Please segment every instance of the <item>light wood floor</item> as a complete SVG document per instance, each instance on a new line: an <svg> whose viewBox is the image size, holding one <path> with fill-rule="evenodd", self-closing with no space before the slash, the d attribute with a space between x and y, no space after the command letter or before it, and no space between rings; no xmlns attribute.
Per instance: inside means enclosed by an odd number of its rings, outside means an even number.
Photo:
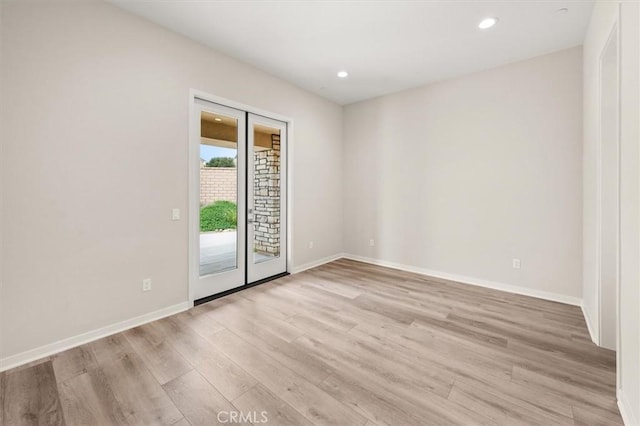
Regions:
<svg viewBox="0 0 640 426"><path fill-rule="evenodd" d="M62 353L52 357L0 374L0 425L41 424L107 425L112 424L211 425L228 419L227 412L241 412L259 424L264 410L271 425L332 424L336 425L545 424L622 424L615 402L615 354L591 344L580 308L446 281L341 259L328 265L243 291L184 312Z"/></svg>

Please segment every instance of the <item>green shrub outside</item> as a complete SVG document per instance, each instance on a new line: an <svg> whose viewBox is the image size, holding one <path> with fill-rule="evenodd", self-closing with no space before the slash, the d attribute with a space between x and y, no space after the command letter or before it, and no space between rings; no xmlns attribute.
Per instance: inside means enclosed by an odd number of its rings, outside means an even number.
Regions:
<svg viewBox="0 0 640 426"><path fill-rule="evenodd" d="M216 167L231 168L236 167L234 158L228 157L212 157L206 164L207 167Z"/></svg>
<svg viewBox="0 0 640 426"><path fill-rule="evenodd" d="M235 203L228 201L217 201L212 204L202 207L200 211L200 232L204 232L217 231L237 228L237 207Z"/></svg>

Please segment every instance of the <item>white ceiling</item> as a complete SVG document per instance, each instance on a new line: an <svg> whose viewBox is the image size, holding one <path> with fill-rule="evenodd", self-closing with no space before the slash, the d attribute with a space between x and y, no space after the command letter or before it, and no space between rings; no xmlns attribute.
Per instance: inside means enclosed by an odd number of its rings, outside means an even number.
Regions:
<svg viewBox="0 0 640 426"><path fill-rule="evenodd" d="M317 94L341 104L347 104L451 77L481 70L582 44L593 5L593 0L428 1L187 1L183 0L157 1L111 0L116 5ZM490 30L479 30L476 25L487 16L499 17L499 23ZM351 75L346 79L338 79L335 74L343 68ZM559 8L569 8L568 13L555 13Z"/></svg>

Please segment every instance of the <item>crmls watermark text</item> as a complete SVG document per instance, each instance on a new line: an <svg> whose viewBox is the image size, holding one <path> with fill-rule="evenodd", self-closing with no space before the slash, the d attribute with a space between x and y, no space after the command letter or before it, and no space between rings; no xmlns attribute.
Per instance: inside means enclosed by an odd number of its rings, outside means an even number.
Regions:
<svg viewBox="0 0 640 426"><path fill-rule="evenodd" d="M268 423L268 414L265 410L260 412L254 411L245 412L239 411L220 411L217 415L217 421L223 424L244 423L251 423L255 424Z"/></svg>

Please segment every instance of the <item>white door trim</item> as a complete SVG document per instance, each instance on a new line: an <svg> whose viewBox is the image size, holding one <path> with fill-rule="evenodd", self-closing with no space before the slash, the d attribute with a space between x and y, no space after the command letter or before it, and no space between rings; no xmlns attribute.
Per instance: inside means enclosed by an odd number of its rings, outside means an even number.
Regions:
<svg viewBox="0 0 640 426"><path fill-rule="evenodd" d="M620 184L621 160L620 156L621 104L621 48L620 15L620 3L618 9L610 24L607 38L600 51L598 58L598 91L597 96L598 100L597 107L598 137L596 149L597 200L596 219L596 281L597 285L596 292L596 321L595 344L602 346L602 335L604 331L602 325L603 318L602 287L602 247L603 241L602 232L602 221L603 217L602 206L603 190L602 186L603 172L602 163L603 159L602 116L602 68L603 56L612 42L616 41L617 55L617 106L618 110L616 140L617 157L616 162L616 191L617 211L616 248L617 252L616 261L616 342L617 388L620 392L621 377L620 314L620 291L621 231Z"/></svg>

